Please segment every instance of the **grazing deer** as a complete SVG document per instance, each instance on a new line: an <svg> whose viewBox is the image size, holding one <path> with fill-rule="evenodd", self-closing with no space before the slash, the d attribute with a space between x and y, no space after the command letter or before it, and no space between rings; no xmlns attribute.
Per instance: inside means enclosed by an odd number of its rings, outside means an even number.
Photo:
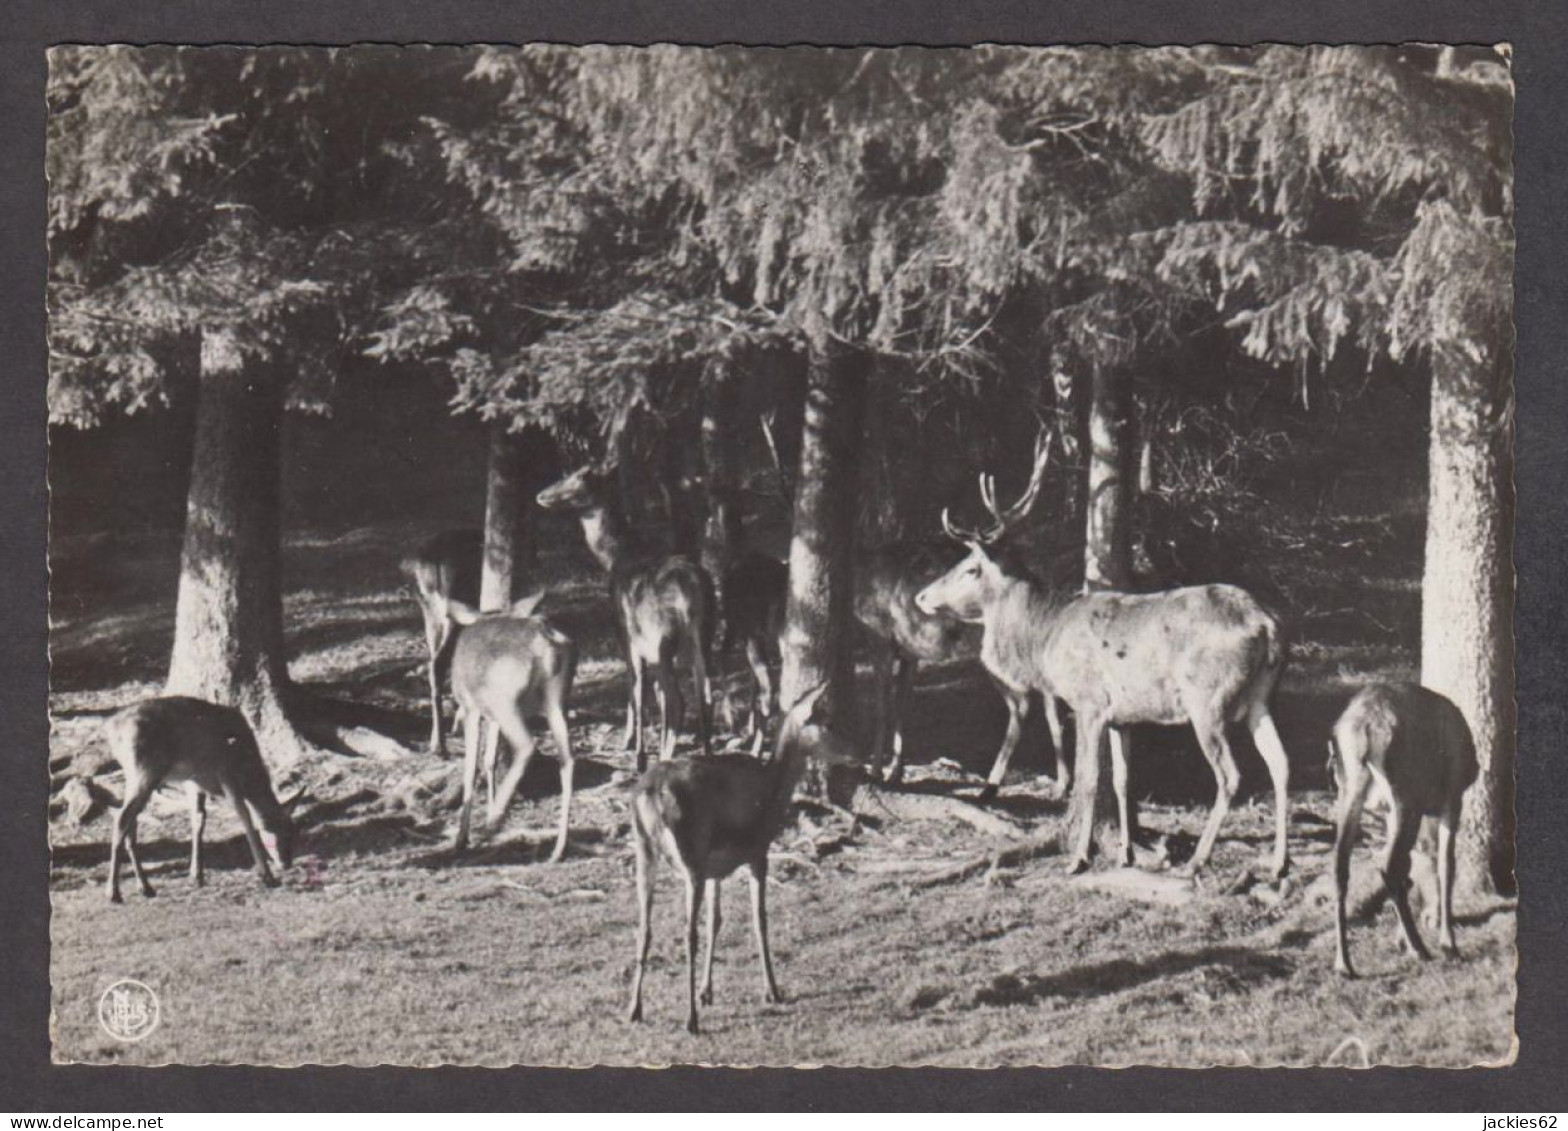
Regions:
<svg viewBox="0 0 1568 1131"><path fill-rule="evenodd" d="M531 716L544 716L555 741L560 762L561 796L558 832L550 863L560 861L566 846L573 787L574 762L564 708L575 673L576 653L571 640L533 612L544 595L542 591L518 601L505 611L484 614L459 601L449 602L450 615L460 628L452 658L452 684L464 722L465 752L462 807L453 848L457 852L467 848L481 737L484 730L486 775L491 783L487 820L492 825L501 820L537 746L525 721ZM493 786L495 761L500 737L506 737L515 757L499 792Z"/></svg>
<svg viewBox="0 0 1568 1131"><path fill-rule="evenodd" d="M903 774L903 714L918 663L975 658L981 653L982 632L940 609L922 607L917 599L921 592L955 566L955 549L941 544L901 543L870 551L857 562L856 616L874 639L879 704L873 759L879 771L890 738L893 756L887 779L896 782ZM1003 783L1030 707L1030 693L992 677L1009 710L1008 728L981 797L992 798ZM1037 443L1030 481L1023 496L1003 515L995 511L994 479L981 474L981 490L999 526L997 537L1029 511L1041 486L1049 452L1049 438L1043 433ZM1071 780L1057 699L1047 693L1043 700L1057 765L1053 796L1065 796Z"/></svg>
<svg viewBox="0 0 1568 1131"><path fill-rule="evenodd" d="M431 538L402 560L399 567L411 580L422 614L429 657L428 672L431 709L431 729L428 750L433 754L441 753L443 744L441 681L453 635L453 625L448 609L454 599L474 607L478 605L483 554L483 534L480 530L465 529L444 531Z"/></svg>
<svg viewBox="0 0 1568 1131"><path fill-rule="evenodd" d="M748 733L754 756L760 753L764 738L765 722L775 711L775 689L770 665L780 662L780 644L788 593L788 566L772 557L758 551L743 552L723 575L722 596L724 628L719 651L726 655L739 641L743 646L748 667L753 677L753 696L749 714Z"/></svg>
<svg viewBox="0 0 1568 1131"><path fill-rule="evenodd" d="M714 952L720 923L720 887L722 880L744 864L750 881L753 922L761 966L765 1002L778 1004L782 999L774 976L767 934L766 889L769 847L789 816L793 794L811 755L837 763L851 760L837 740L812 721L812 712L826 685L820 685L805 694L789 711L781 726L773 757L766 761L740 754L703 755L653 766L636 784L632 801L638 919L638 943L629 1021L641 1021L643 977L651 944L651 921L657 861L660 855L682 872L686 890L686 936L688 967L688 1032L698 1033L697 919L707 898L707 947L700 1001L711 1005Z"/></svg>
<svg viewBox="0 0 1568 1131"><path fill-rule="evenodd" d="M1336 723L1329 744L1329 768L1338 793L1334 869L1335 891L1336 971L1353 978L1346 936L1346 899L1351 851L1358 833L1362 808L1370 790L1387 805L1388 819L1381 871L1396 911L1404 943L1422 959L1431 958L1414 924L1408 899L1411 853L1424 819L1436 824L1437 918L1440 943L1449 954L1457 954L1452 923L1452 894L1455 860L1455 841L1463 795L1479 774L1473 738L1461 710L1444 696L1412 683L1378 683L1358 691Z"/></svg>
<svg viewBox="0 0 1568 1131"><path fill-rule="evenodd" d="M270 851L281 869L291 866L294 828L283 804L277 801L252 729L238 710L190 697L171 696L148 699L125 708L105 721L103 735L109 751L124 773L124 800L113 822L108 893L110 901L120 903L119 854L123 843L144 897L155 895L143 872L136 850L136 821L155 791L164 786L184 782L189 796L192 831L190 877L198 887L204 884L202 845L208 795L226 797L235 810L250 849L258 877L266 887L278 885L266 861ZM266 831L265 842L256 829L251 812Z"/></svg>
<svg viewBox="0 0 1568 1131"><path fill-rule="evenodd" d="M944 509L943 529L970 549L962 561L916 596L917 606L929 613L944 612L983 627L981 662L1009 695L1021 701L1031 689L1066 702L1076 716L1081 791L1092 799L1098 786L1100 740L1109 726L1113 777L1120 818L1122 863L1132 864L1125 753L1118 728L1139 723L1192 726L1216 777L1217 796L1189 867L1193 873L1204 866L1241 780L1226 734L1227 724L1245 719L1273 780L1276 808L1275 877L1288 871L1287 822L1288 761L1267 705L1285 656L1277 622L1245 590L1220 584L1145 594L1094 592L1063 600L1037 581L1008 572L987 549L1026 512L1031 492L1005 511L997 508L992 485L982 491L993 522L984 531L955 528ZM1093 819L1083 821L1071 861L1074 873L1087 867L1093 832Z"/></svg>
<svg viewBox="0 0 1568 1131"><path fill-rule="evenodd" d="M673 758L676 731L684 712L676 661L683 658L692 671L699 709L699 737L705 753L711 748L710 723L712 696L708 673L715 617L714 584L704 567L682 555L646 554L637 547L619 505L618 494L609 469L588 464L540 492L537 503L544 509L577 512L590 551L607 573L631 677L625 747L636 750L639 773L646 765L643 724L645 684L649 668L654 669L661 726L661 760Z"/></svg>

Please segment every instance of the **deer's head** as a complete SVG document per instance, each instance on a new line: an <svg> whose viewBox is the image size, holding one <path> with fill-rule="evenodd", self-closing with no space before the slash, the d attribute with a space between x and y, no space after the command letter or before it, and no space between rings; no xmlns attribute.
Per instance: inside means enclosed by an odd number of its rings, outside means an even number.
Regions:
<svg viewBox="0 0 1568 1131"><path fill-rule="evenodd" d="M557 482L543 489L537 496L538 506L548 510L584 511L601 504L612 470L600 464L590 463L581 467Z"/></svg>
<svg viewBox="0 0 1568 1131"><path fill-rule="evenodd" d="M991 547L1027 515L1037 497L1048 461L1051 438L1049 431L1042 430L1036 440L1031 478L1022 495L1005 510L997 502L994 477L983 472L980 476L980 494L991 519L989 526L973 529L957 527L945 508L941 517L946 534L967 545L970 553L947 573L919 592L914 599L918 609L928 615L946 615L971 623L983 621L985 611L999 596L1005 577L1004 571L991 552Z"/></svg>

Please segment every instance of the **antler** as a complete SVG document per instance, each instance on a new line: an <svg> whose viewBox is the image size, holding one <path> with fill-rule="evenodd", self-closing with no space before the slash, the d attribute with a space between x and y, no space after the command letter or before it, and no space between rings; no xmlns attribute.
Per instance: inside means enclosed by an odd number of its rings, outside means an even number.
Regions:
<svg viewBox="0 0 1568 1131"><path fill-rule="evenodd" d="M983 529L958 528L951 521L947 509L943 510L942 519L944 529L949 536L961 541L988 544L998 539L1025 516L1032 507L1042 485L1053 435L1049 428L1042 428L1036 437L1031 477L1022 495L1010 506L1004 509L998 506L994 475L982 472L979 476L979 487L982 502L992 519L991 525Z"/></svg>

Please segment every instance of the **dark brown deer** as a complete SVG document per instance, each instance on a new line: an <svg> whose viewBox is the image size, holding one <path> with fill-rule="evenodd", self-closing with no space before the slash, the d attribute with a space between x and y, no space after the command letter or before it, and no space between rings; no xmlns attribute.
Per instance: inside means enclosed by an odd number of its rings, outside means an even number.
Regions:
<svg viewBox="0 0 1568 1131"><path fill-rule="evenodd" d="M566 847L573 788L574 763L565 711L575 672L576 654L572 641L534 613L543 592L519 600L504 612L482 613L458 601L449 602L449 614L459 627L452 662L453 690L464 720L465 752L462 807L453 848L457 852L467 848L481 741L485 744L485 767L492 786L486 822L493 826L502 818L536 748L526 719L542 716L551 730L560 764L561 795L558 831L550 862L560 861ZM513 761L502 785L494 790L493 779L499 739L504 736L513 750Z"/></svg>
<svg viewBox="0 0 1568 1131"><path fill-rule="evenodd" d="M453 624L448 612L450 602L456 600L471 606L478 606L483 554L483 534L480 530L462 529L441 532L428 540L402 560L399 567L410 578L423 618L428 654L428 674L431 709L431 728L428 748L431 754L441 754L443 747L443 727L441 693L442 679L450 657L449 649L453 639Z"/></svg>
<svg viewBox="0 0 1568 1131"><path fill-rule="evenodd" d="M774 975L768 941L766 898L769 847L789 816L794 791L810 757L838 763L852 760L837 740L812 721L812 712L826 685L810 690L790 709L781 726L773 757L766 761L741 754L703 755L653 766L636 784L632 804L638 916L637 949L629 1021L642 1021L643 978L652 938L651 925L656 866L661 855L682 874L686 892L686 938L688 965L688 1032L698 1033L697 923L705 898L707 905L707 947L700 1001L711 1005L714 950L720 924L720 887L722 880L743 865L747 869L765 1002L776 1003L782 1000Z"/></svg>
<svg viewBox="0 0 1568 1131"><path fill-rule="evenodd" d="M1067 702L1077 720L1079 787L1091 799L1098 786L1100 741L1110 727L1112 767L1120 818L1122 863L1132 864L1125 755L1118 728L1143 723L1192 726L1217 779L1217 796L1189 867L1194 872L1204 866L1241 781L1226 733L1228 723L1246 721L1273 780L1276 808L1274 875L1282 878L1288 869L1287 826L1288 761L1268 707L1285 656L1278 623L1248 593L1236 587L1215 585L1144 594L1097 592L1064 598L1035 580L1008 572L987 549L1028 509L1017 504L1003 512L995 504L994 487L983 492L993 523L984 530L960 530L943 511L944 529L970 550L961 562L916 597L918 607L983 625L982 663L1010 694L1021 697L1032 691ZM1092 819L1079 827L1070 870L1087 868L1093 833Z"/></svg>
<svg viewBox="0 0 1568 1131"><path fill-rule="evenodd" d="M977 658L981 652L982 631L940 609L923 609L916 599L925 588L953 569L961 552L949 544L911 542L882 547L862 555L857 562L856 616L872 637L879 703L873 761L879 770L890 741L892 758L887 780L896 782L903 775L903 719L918 663ZM992 797L1003 783L1030 708L1030 690L1021 691L992 675L1009 711L1009 725L981 796ZM1049 455L1049 435L1042 433L1037 442L1029 484L1019 500L1004 515L996 510L994 479L983 473L980 478L982 497L991 505L999 536L1029 512L1041 487ZM1072 779L1063 743L1060 711L1054 696L1044 695L1044 706L1058 768L1052 794L1064 797Z"/></svg>
<svg viewBox="0 0 1568 1131"><path fill-rule="evenodd" d="M722 601L724 627L720 645L720 654L728 654L738 641L743 647L747 664L753 679L753 693L748 719L748 733L753 755L759 754L765 737L765 724L776 708L772 665L781 663L780 644L788 593L788 566L761 551L749 550L741 553L723 576Z"/></svg>
<svg viewBox="0 0 1568 1131"><path fill-rule="evenodd" d="M1460 709L1440 694L1411 683L1382 683L1368 686L1355 695L1335 725L1329 744L1329 768L1338 793L1334 870L1335 889L1336 971L1353 978L1346 936L1346 900L1351 852L1359 831L1361 813L1369 791L1389 809L1381 869L1384 882L1395 908L1404 943L1421 959L1431 958L1415 926L1408 899L1412 851L1424 821L1436 825L1437 921L1440 943L1449 954L1457 954L1452 923L1452 894L1455 863L1455 841L1464 793L1479 775L1473 736Z"/></svg>
<svg viewBox="0 0 1568 1131"><path fill-rule="evenodd" d="M104 742L124 773L124 800L113 822L108 888L109 900L120 903L119 853L123 843L144 897L156 894L144 875L136 850L136 822L156 789L184 782L189 797L192 829L190 877L197 886L203 885L202 839L206 822L206 797L224 796L234 808L248 844L259 880L268 887L278 885L267 864L269 852L282 869L291 865L294 828L284 805L277 800L253 732L240 711L195 698L172 696L143 700L112 715L103 726ZM254 822L259 821L267 837L259 836Z"/></svg>
<svg viewBox="0 0 1568 1131"><path fill-rule="evenodd" d="M538 494L538 503L543 509L576 512L591 552L608 574L618 627L627 656L631 679L625 747L636 750L639 773L646 765L643 728L645 686L649 670L654 671L661 726L661 760L674 756L676 731L685 711L678 678L678 661L684 661L691 671L698 701L700 741L705 752L711 748L711 687L708 674L715 619L714 582L700 563L682 555L647 553L636 546L619 504L618 492L610 469L588 464Z"/></svg>

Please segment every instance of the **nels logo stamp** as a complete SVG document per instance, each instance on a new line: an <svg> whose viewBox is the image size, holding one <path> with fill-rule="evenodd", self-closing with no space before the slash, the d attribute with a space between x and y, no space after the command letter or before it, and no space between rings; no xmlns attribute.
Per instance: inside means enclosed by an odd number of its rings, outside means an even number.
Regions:
<svg viewBox="0 0 1568 1131"><path fill-rule="evenodd" d="M121 1041L133 1042L143 1040L159 1025L160 1009L157 995L144 983L131 979L122 979L110 986L99 999L98 1012L100 1024L109 1035Z"/></svg>

